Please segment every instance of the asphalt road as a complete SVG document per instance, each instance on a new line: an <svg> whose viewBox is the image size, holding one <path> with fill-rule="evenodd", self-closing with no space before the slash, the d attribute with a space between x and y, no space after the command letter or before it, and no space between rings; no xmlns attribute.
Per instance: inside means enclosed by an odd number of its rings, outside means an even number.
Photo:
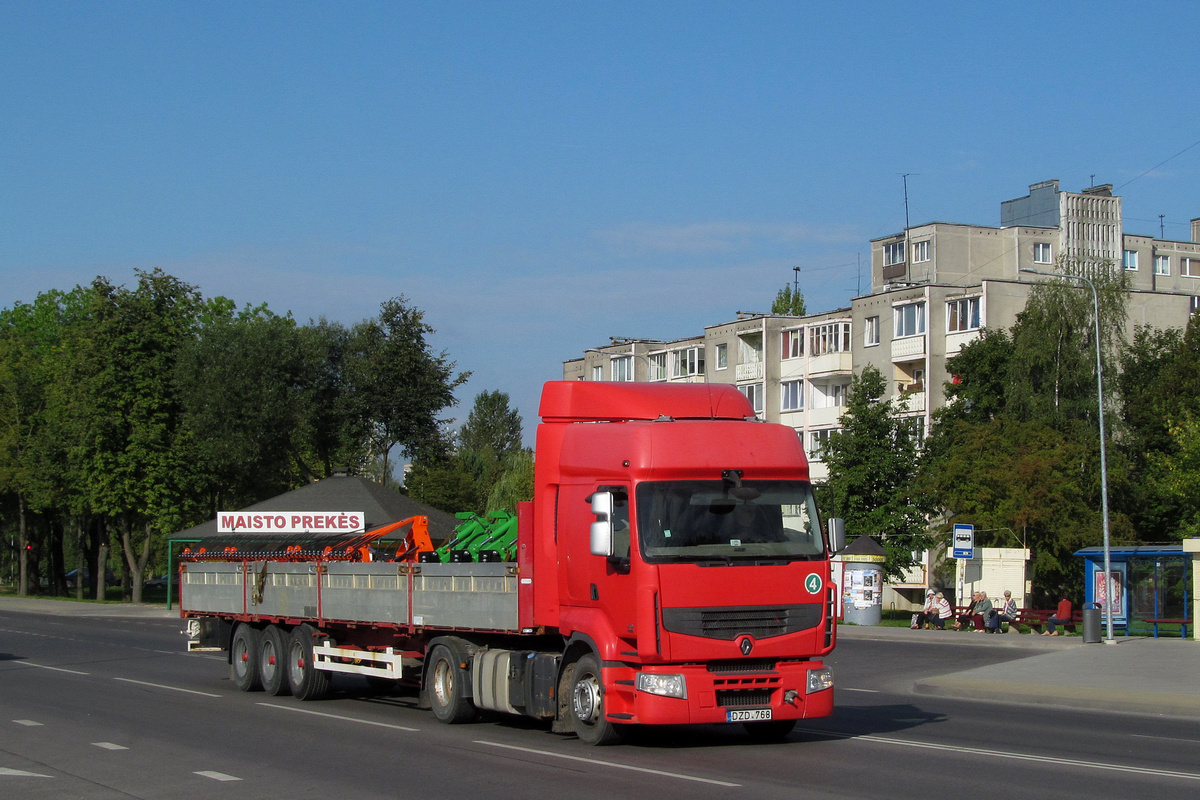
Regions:
<svg viewBox="0 0 1200 800"><path fill-rule="evenodd" d="M9 798L361 798L614 798L728 798L731 793L754 798L996 798L1195 797L1200 791L1200 735L1192 721L939 698L912 694L912 683L923 676L969 669L1025 656L1021 649L844 639L833 657L839 709L832 719L803 723L785 744L755 745L736 728L647 730L624 746L593 749L528 721L495 718L464 726L442 726L403 693L371 693L362 681L337 675L333 699L312 704L235 690L222 654L184 655L178 619L83 619L4 612L0 614L0 797Z"/></svg>

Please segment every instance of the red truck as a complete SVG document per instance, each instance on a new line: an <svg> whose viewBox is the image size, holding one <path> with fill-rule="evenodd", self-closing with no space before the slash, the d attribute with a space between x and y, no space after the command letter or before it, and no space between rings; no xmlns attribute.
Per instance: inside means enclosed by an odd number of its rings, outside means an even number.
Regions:
<svg viewBox="0 0 1200 800"><path fill-rule="evenodd" d="M240 688L315 699L328 692L332 672L412 683L440 721L469 722L481 708L549 720L554 729L595 745L617 742L632 725L741 723L755 739L782 739L800 719L828 716L834 707L831 670L820 660L835 646L836 626L829 558L844 542L839 520L822 531L802 447L792 428L758 421L748 400L732 385L563 382L544 385L536 445L534 498L518 507L514 556L506 560L424 563L409 552L367 560L335 559L329 549L303 553L299 544L280 548L279 555L194 553L181 564L181 613L188 621L189 649L228 649L233 679Z"/></svg>

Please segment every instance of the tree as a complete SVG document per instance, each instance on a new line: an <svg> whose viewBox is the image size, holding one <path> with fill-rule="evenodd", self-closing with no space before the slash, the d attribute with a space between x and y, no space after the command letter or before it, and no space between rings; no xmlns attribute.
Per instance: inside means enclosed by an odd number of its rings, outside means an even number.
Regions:
<svg viewBox="0 0 1200 800"><path fill-rule="evenodd" d="M440 412L458 403L452 391L468 379L470 372L454 374L455 363L448 360L445 352L434 354L425 338L435 330L424 322L424 315L402 296L384 302L378 319L359 324L351 332L343 366L348 394L356 405L359 420L367 427L371 456L383 456L385 468L392 449L398 447L411 458L419 456L423 448L436 447L442 425L449 421L437 418Z"/></svg>
<svg viewBox="0 0 1200 800"><path fill-rule="evenodd" d="M829 470L829 493L832 515L844 517L848 534L854 536L869 535L877 538L887 551L885 574L895 579L915 563L912 553L928 549L935 541L927 529L927 513L932 510L922 496L912 490L917 468L918 435L909 421L896 416L897 410L893 402L882 399L887 389L886 381L878 369L869 365L851 382L847 410L841 419L842 429L829 438L824 457Z"/></svg>
<svg viewBox="0 0 1200 800"><path fill-rule="evenodd" d="M777 294L770 312L777 315L806 316L806 310L805 298L800 290L789 285L785 285Z"/></svg>

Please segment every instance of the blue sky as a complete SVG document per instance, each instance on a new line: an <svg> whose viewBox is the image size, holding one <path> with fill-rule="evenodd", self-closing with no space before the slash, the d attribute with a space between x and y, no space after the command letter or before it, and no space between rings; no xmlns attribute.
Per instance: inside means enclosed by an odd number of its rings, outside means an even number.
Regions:
<svg viewBox="0 0 1200 800"><path fill-rule="evenodd" d="M869 239L904 229L903 174L907 172L910 220L999 224L999 202L1025 194L1029 184L1057 177L1066 191L1111 182L1123 197L1127 232L1158 234L1161 213L1167 238L1189 239L1188 220L1200 216L1200 94L1191 39L1200 26L1200 3L1065 3L354 2L7 2L0 5L0 307L100 276L132 285L135 270L159 267L213 295L348 324L376 315L382 300L404 294L436 330L431 343L473 374L452 414L462 420L480 390L507 391L532 434L541 382L561 377L561 362L617 336L683 338L744 311L763 311L797 266L810 311L843 307L868 285Z"/></svg>

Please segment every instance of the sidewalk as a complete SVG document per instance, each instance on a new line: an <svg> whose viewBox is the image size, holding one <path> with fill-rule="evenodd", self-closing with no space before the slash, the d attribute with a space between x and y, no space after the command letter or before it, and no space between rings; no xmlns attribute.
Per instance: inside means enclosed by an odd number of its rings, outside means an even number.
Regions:
<svg viewBox="0 0 1200 800"><path fill-rule="evenodd" d="M1025 649L1030 656L996 665L925 678L913 684L914 693L954 698L992 700L1200 719L1200 643L1191 639L1114 636L1115 643L1084 644L1081 637L1051 637L1014 633L993 635L945 631L915 631L907 628L842 626L837 630L840 638L902 640L934 646L999 646Z"/></svg>
<svg viewBox="0 0 1200 800"><path fill-rule="evenodd" d="M17 612L93 618L108 617L158 618L179 618L179 613L177 604L168 612L164 604L103 603L34 597L0 596L0 612Z"/></svg>

